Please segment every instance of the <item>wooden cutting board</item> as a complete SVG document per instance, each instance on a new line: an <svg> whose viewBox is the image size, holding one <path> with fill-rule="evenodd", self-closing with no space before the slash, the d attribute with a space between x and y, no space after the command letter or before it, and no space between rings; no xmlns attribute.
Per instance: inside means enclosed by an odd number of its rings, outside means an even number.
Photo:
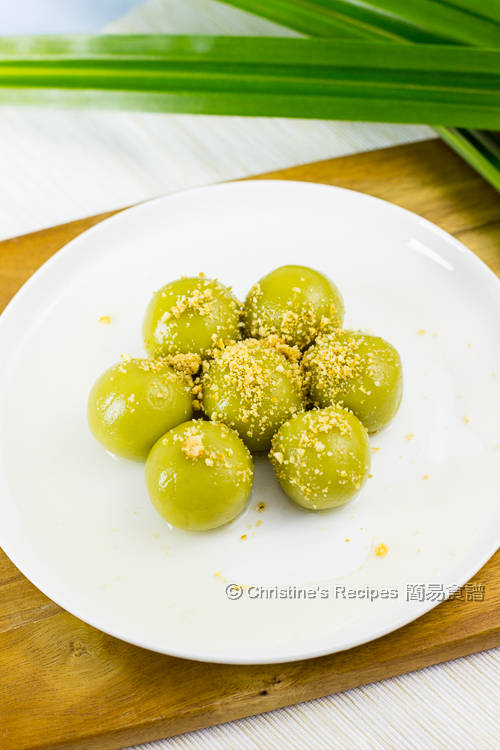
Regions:
<svg viewBox="0 0 500 750"><path fill-rule="evenodd" d="M163 656L134 647L99 632L58 607L29 583L0 551L0 747L4 750L35 748L119 748L180 733L329 694L481 650L500 645L500 551L472 580L484 585L484 601L449 600L401 630L358 648L313 660L272 666L233 666L205 664ZM496 272L500 274L500 196L440 141L429 141L286 169L264 177L312 181L351 188L384 198L421 214L463 241ZM110 212L0 243L0 310L23 283L54 252L76 235L110 215Z"/></svg>

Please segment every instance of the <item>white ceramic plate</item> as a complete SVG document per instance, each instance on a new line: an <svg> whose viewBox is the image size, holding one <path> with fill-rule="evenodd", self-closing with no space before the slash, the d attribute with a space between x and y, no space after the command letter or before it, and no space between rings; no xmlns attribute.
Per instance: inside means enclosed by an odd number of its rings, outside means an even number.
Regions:
<svg viewBox="0 0 500 750"><path fill-rule="evenodd" d="M419 616L477 571L497 547L499 523L498 497L500 352L499 347L500 294L498 280L471 252L436 226L393 205L352 191L305 183L253 181L201 188L143 204L109 219L75 239L35 274L0 318L0 543L21 571L54 601L89 623L121 639L158 651L194 659L239 663L277 662L315 656L360 644L395 629ZM86 396L96 376L123 354L141 355L141 320L151 293L169 280L203 271L231 285L242 298L252 283L271 268L287 263L307 264L332 276L342 290L347 310L346 325L385 336L401 352L405 382L404 400L394 423L373 438L373 476L357 498L342 509L314 515L291 505L281 492L265 459L258 459L252 497L245 513L225 529L198 535L170 529L150 505L143 481L143 466L109 456L90 435L86 423ZM389 549L383 558L373 552L381 542ZM264 513L254 509L259 500L266 504ZM110 315L109 326L98 320Z"/></svg>

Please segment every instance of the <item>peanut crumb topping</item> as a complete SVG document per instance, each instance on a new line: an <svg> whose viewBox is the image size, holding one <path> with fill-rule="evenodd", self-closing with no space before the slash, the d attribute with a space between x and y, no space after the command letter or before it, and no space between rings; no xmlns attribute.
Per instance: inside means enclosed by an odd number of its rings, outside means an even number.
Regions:
<svg viewBox="0 0 500 750"><path fill-rule="evenodd" d="M279 353L283 354L289 362L296 363L302 358L302 352L298 346L292 346L288 344L279 336L275 334L271 334L261 339L263 345L276 349Z"/></svg>
<svg viewBox="0 0 500 750"><path fill-rule="evenodd" d="M175 303L164 316L165 320L172 316L178 319L187 311L194 312L201 316L212 316L214 305L214 297L212 288L201 289L195 287L189 295L178 295Z"/></svg>
<svg viewBox="0 0 500 750"><path fill-rule="evenodd" d="M125 373L127 364L133 361L136 363L139 369L145 372L154 373L161 375L178 376L183 380L189 389L193 389L193 378L200 368L201 364L201 358L196 354L187 353L187 354L168 355L152 359L139 359L123 358L118 368L120 372Z"/></svg>
<svg viewBox="0 0 500 750"><path fill-rule="evenodd" d="M123 374L127 373L127 366L134 361L130 354L121 354L120 357L120 361L116 367L117 371ZM147 360L137 360L137 362L142 362Z"/></svg>
<svg viewBox="0 0 500 750"><path fill-rule="evenodd" d="M265 342L254 339L246 339L239 342L233 342L214 352L214 360L210 363L204 361L203 366L206 378L203 382L205 393L210 393L210 400L218 405L227 401L227 394L234 394L237 400L237 420L248 426L247 434L250 438L257 434L262 434L278 421L280 422L303 408L303 382L300 369L296 361L291 361L275 347L276 342ZM295 403L290 403L287 414L283 414L287 407L280 395L287 387L287 380L296 394ZM217 408L210 413L212 419L223 421L224 415Z"/></svg>
<svg viewBox="0 0 500 750"><path fill-rule="evenodd" d="M305 353L303 361L304 376L309 388L314 380L315 387L332 391L345 391L346 383L362 376L365 371L374 377L375 373L374 366L375 362L371 353L361 355L360 351L363 341L363 336L342 332L340 336L336 332L319 336L314 346ZM359 390L364 390L362 385Z"/></svg>
<svg viewBox="0 0 500 750"><path fill-rule="evenodd" d="M143 371L159 373L168 367L172 368L182 375L186 376L189 378L199 370L201 363L201 359L197 354L184 354L168 355L163 357L159 357L155 359L143 359L137 360L138 366Z"/></svg>
<svg viewBox="0 0 500 750"><path fill-rule="evenodd" d="M217 443L209 445L210 435L203 435L203 421L198 423L191 424L181 433L175 434L173 438L174 442L181 442L180 448L182 452L189 460L203 462L207 467L225 470L230 472L236 485L247 483L253 477L253 469L249 467L244 469L238 468L240 466L239 459L235 457L233 448L226 444L222 447L216 447ZM221 429L221 437L226 438L233 432L225 425L218 423Z"/></svg>
<svg viewBox="0 0 500 750"><path fill-rule="evenodd" d="M191 459L196 459L203 455L204 451L205 451L201 434L189 434L185 439L181 446L181 449L186 456Z"/></svg>
<svg viewBox="0 0 500 750"><path fill-rule="evenodd" d="M274 335L282 339L286 344L294 345L298 343L305 347L319 334L335 327L337 310L335 304L331 303L328 310L328 315L323 315L319 317L317 305L310 301L308 302L301 301L296 297L304 291L298 287L292 287L293 296L288 302L289 309L283 311L279 320L272 320L265 308L261 310L259 309L260 299L263 294L260 283L256 283L251 289L247 297L247 305L245 311L245 317L249 336L263 338Z"/></svg>
<svg viewBox="0 0 500 750"><path fill-rule="evenodd" d="M120 361L116 367L118 373L126 374L129 370L129 366L136 367L141 371L171 378L176 375L171 366L171 358L166 357L157 359L133 358L127 354L122 354Z"/></svg>
<svg viewBox="0 0 500 750"><path fill-rule="evenodd" d="M167 363L174 367L175 369L183 374L191 375L191 376L196 374L200 368L201 364L201 358L199 355L192 353L178 353L164 358Z"/></svg>

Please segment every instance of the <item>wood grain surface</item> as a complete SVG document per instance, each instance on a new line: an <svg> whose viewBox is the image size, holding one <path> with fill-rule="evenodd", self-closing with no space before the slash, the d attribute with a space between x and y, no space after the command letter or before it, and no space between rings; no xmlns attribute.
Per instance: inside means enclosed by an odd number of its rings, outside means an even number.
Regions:
<svg viewBox="0 0 500 750"><path fill-rule="evenodd" d="M0 551L0 749L9 750L60 748L119 748L180 733L321 696L416 669L500 644L500 552L472 580L485 585L484 601L449 600L406 627L366 645L319 659L272 666L231 666L206 664L163 656L131 646L96 630L59 608L33 586ZM440 141L430 141L300 166L261 177L319 182L360 190L388 200L421 214L463 241L496 272L500 274L500 199L497 193ZM50 256L73 237L112 214L106 213L0 243L0 310L28 277Z"/></svg>

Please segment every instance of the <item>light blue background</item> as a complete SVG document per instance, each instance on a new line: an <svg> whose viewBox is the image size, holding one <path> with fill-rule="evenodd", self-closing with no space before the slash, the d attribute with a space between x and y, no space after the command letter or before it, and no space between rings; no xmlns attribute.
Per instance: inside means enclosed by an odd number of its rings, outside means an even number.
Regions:
<svg viewBox="0 0 500 750"><path fill-rule="evenodd" d="M89 33L99 30L102 26L125 13L136 5L140 4L140 0L0 0L0 35L48 33Z"/></svg>

